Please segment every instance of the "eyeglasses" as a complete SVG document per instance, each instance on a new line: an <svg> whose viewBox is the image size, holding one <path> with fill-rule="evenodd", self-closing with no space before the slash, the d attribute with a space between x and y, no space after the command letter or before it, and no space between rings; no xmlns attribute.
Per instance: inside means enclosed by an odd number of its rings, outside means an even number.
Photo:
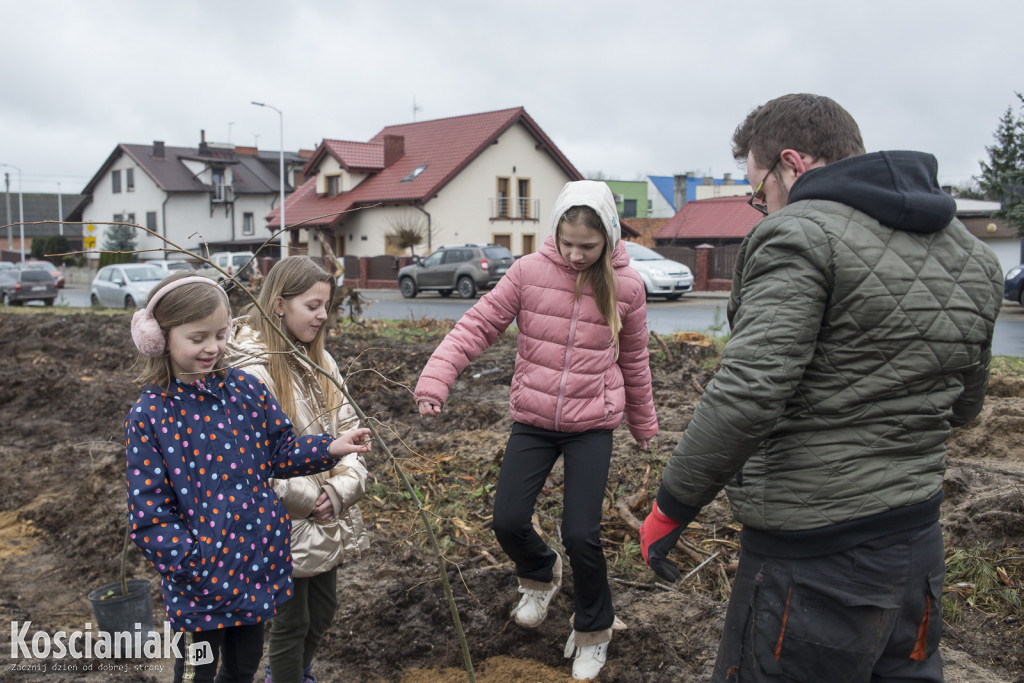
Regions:
<svg viewBox="0 0 1024 683"><path fill-rule="evenodd" d="M780 155L769 168L767 172L748 200L748 205L764 215L769 213L764 192L764 185L766 180L770 176L781 159Z"/></svg>

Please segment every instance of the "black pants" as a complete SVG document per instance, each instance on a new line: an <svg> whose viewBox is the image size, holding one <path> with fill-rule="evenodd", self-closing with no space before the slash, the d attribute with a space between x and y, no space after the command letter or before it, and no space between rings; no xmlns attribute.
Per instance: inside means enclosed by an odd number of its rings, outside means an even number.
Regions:
<svg viewBox="0 0 1024 683"><path fill-rule="evenodd" d="M713 681L864 682L943 681L942 666L938 649L942 624L941 595L945 574L943 544L939 522L920 529L895 534L828 556L792 559L759 556L742 550L716 662Z"/></svg>
<svg viewBox="0 0 1024 683"><path fill-rule="evenodd" d="M554 432L515 422L507 444L496 489L492 527L501 547L515 563L517 576L550 583L556 555L536 533L531 522L535 504L549 473L560 455L564 455L564 495L561 527L562 541L571 564L574 583L575 630L582 632L600 631L612 627L614 615L600 535L602 505L612 451L612 431L598 430L580 433Z"/></svg>
<svg viewBox="0 0 1024 683"><path fill-rule="evenodd" d="M271 677L274 683L293 683L302 681L304 669L311 665L324 634L333 621L337 607L337 567L312 577L293 578L293 595L291 599L277 606L277 613L270 621L270 636L268 652Z"/></svg>
<svg viewBox="0 0 1024 683"><path fill-rule="evenodd" d="M181 657L176 659L174 669L174 683L191 682L214 683L252 683L262 657L264 632L264 623L191 633L187 631L179 642ZM192 653L208 654L213 658L202 664L196 664L188 654L192 645ZM218 672L218 663L222 664Z"/></svg>

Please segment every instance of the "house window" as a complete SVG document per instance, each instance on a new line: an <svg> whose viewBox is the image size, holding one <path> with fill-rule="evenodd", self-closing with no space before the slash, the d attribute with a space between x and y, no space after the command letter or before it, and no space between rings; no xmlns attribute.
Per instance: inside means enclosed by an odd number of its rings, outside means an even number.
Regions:
<svg viewBox="0 0 1024 683"><path fill-rule="evenodd" d="M328 196L333 197L337 196L340 192L341 184L341 176L339 175L326 176L327 186L327 192Z"/></svg>
<svg viewBox="0 0 1024 683"><path fill-rule="evenodd" d="M510 234L494 234L492 237L492 242L507 249L511 251L511 244L512 240Z"/></svg>
<svg viewBox="0 0 1024 683"><path fill-rule="evenodd" d="M113 215L113 222L116 223L123 223L124 221L124 215L119 213Z"/></svg>
<svg viewBox="0 0 1024 683"><path fill-rule="evenodd" d="M151 211L146 213L146 228L153 233L157 232L157 216L156 212Z"/></svg>
<svg viewBox="0 0 1024 683"><path fill-rule="evenodd" d="M134 213L128 213L127 215L126 222L131 224L134 225L136 224L136 220L135 215Z"/></svg>
<svg viewBox="0 0 1024 683"><path fill-rule="evenodd" d="M427 165L421 165L413 169L408 175L403 178L400 182L410 182L423 172L427 167Z"/></svg>
<svg viewBox="0 0 1024 683"><path fill-rule="evenodd" d="M535 252L535 235L531 234L522 234L522 255L526 255Z"/></svg>
<svg viewBox="0 0 1024 683"><path fill-rule="evenodd" d="M521 178L517 180L518 217L526 219L531 218L530 203L530 180Z"/></svg>
<svg viewBox="0 0 1024 683"><path fill-rule="evenodd" d="M495 217L508 218L510 214L509 199L509 187L510 183L509 178L498 177L497 180L497 189L495 213Z"/></svg>
<svg viewBox="0 0 1024 683"><path fill-rule="evenodd" d="M224 170L219 168L213 168L212 173L213 197L214 201L222 201L224 198Z"/></svg>
<svg viewBox="0 0 1024 683"><path fill-rule="evenodd" d="M245 212L243 215L243 219L242 234L249 236L254 235L254 213L250 212Z"/></svg>
<svg viewBox="0 0 1024 683"><path fill-rule="evenodd" d="M121 174L120 170L114 170L111 172L112 190L113 193L121 193Z"/></svg>
<svg viewBox="0 0 1024 683"><path fill-rule="evenodd" d="M624 199L623 204L624 207L622 217L637 217L637 199Z"/></svg>
<svg viewBox="0 0 1024 683"><path fill-rule="evenodd" d="M126 192L132 192L135 190L134 175L134 168L125 169L125 176Z"/></svg>

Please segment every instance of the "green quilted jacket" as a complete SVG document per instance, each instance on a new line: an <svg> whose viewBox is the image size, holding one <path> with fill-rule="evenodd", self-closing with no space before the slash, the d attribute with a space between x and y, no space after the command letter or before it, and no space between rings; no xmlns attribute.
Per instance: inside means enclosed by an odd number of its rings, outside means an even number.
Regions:
<svg viewBox="0 0 1024 683"><path fill-rule="evenodd" d="M1001 269L995 255L955 219L955 202L937 186L935 158L918 152L880 152L847 159L804 173L792 187L788 206L759 222L745 238L737 259L729 307L731 336L722 355L721 368L709 385L664 471L658 506L671 517L692 516L724 487L737 520L749 528L771 531L812 530L866 518L884 520L887 512L932 500L936 516L945 466L945 445L951 426L966 423L980 413L987 385L993 331L1002 296Z"/></svg>

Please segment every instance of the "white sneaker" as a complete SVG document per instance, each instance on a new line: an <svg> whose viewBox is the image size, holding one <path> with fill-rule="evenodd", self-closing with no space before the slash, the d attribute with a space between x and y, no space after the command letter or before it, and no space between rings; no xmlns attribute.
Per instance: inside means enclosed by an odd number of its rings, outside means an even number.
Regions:
<svg viewBox="0 0 1024 683"><path fill-rule="evenodd" d="M594 645L580 647L576 646L574 636L575 630L570 635L565 647L564 656L568 658L574 658L572 676L574 680L590 680L596 678L607 659L607 650L610 640Z"/></svg>
<svg viewBox="0 0 1024 683"><path fill-rule="evenodd" d="M548 589L531 589L520 585L518 589L522 596L513 611L516 623L523 628L532 629L538 627L546 618L549 604L560 587L562 568L560 555L556 560L553 570L552 586Z"/></svg>

